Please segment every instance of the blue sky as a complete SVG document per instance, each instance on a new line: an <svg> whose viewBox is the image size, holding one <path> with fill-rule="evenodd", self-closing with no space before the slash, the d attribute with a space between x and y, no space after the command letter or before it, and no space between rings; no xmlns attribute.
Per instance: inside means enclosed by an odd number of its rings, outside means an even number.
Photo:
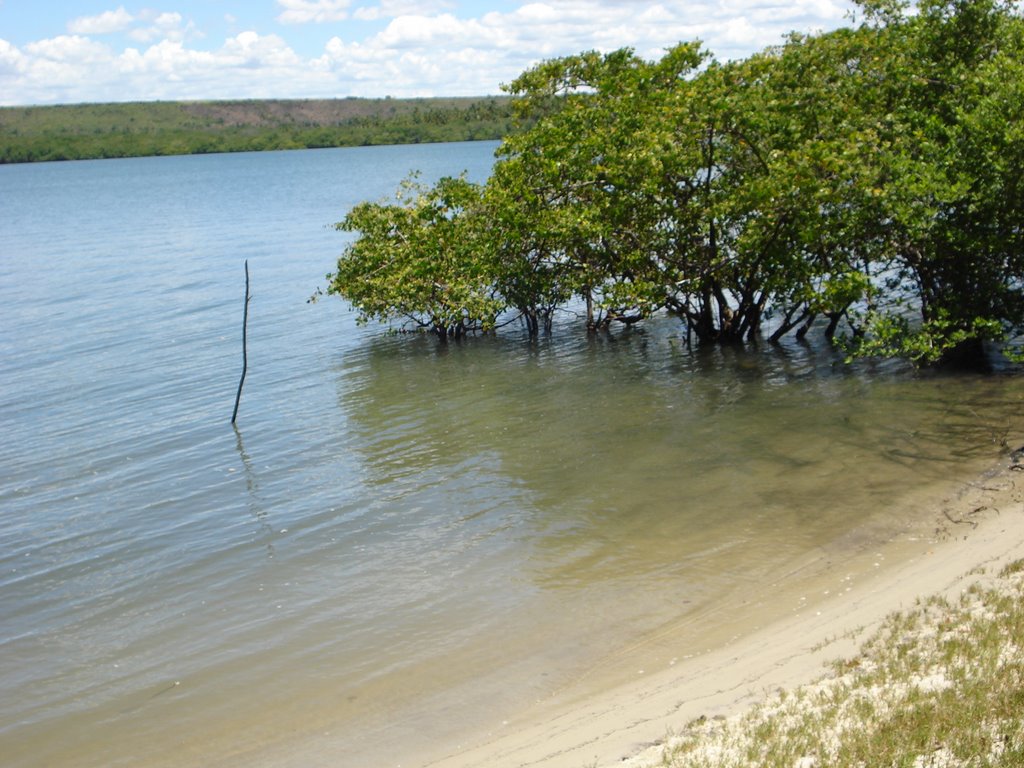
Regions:
<svg viewBox="0 0 1024 768"><path fill-rule="evenodd" d="M629 45L647 58L657 58L664 49L682 40L700 39L720 60L739 57L780 41L786 32L828 30L847 23L848 0L530 0L147 0L141 3L98 0L0 0L0 105L192 99L382 97L494 94L523 70L541 60L591 49L606 51Z"/></svg>

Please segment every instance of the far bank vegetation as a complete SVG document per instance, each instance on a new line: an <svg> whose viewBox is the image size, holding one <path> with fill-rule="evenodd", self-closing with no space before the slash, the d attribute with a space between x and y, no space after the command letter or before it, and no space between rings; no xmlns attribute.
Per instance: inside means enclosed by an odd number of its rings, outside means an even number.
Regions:
<svg viewBox="0 0 1024 768"><path fill-rule="evenodd" d="M0 108L0 163L169 155L500 139L510 130L512 119L509 97L474 98L271 100L89 104Z"/></svg>

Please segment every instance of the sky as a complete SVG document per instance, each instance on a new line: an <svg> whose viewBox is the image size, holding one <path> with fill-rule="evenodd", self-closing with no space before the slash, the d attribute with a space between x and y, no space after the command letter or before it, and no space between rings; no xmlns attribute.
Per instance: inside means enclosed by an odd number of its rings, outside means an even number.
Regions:
<svg viewBox="0 0 1024 768"><path fill-rule="evenodd" d="M476 96L500 94L500 86L540 61L588 50L608 51L628 46L647 59L658 59L665 49L681 41L700 40L718 60L739 58L782 41L785 33L825 31L848 24L849 0L379 0L146 0L142 3L101 0L0 0L0 105L209 99Z"/></svg>

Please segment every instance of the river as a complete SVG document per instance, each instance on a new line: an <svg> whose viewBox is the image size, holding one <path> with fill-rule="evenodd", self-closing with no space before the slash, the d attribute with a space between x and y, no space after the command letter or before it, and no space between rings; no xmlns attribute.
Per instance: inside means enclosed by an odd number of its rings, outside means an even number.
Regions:
<svg viewBox="0 0 1024 768"><path fill-rule="evenodd" d="M618 683L717 641L756 596L894 536L924 536L934 529L934 498L999 459L1002 439L1021 432L1021 377L924 375L897 363L845 365L835 352L813 345L688 351L679 322L664 318L629 331L588 337L574 317L562 317L551 337L532 341L517 327L443 346L429 336L388 335L381 326L357 326L353 313L336 298L307 303L347 241L330 226L361 200L389 196L412 168L429 180L464 170L477 181L488 176L496 144L474 143L0 166L0 753L6 766L364 765L416 765L550 697ZM236 430L229 423L239 374L245 259L252 275L247 374Z"/></svg>

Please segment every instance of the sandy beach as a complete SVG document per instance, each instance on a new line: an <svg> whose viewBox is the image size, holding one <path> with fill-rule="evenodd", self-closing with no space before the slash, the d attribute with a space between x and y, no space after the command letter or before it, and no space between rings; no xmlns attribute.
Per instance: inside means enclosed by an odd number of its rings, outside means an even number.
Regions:
<svg viewBox="0 0 1024 768"><path fill-rule="evenodd" d="M934 505L934 525L929 534L900 530L886 543L832 557L809 578L793 579L795 586L771 585L750 602L747 619L723 628L723 637L706 638L705 648L688 655L683 647L659 668L637 670L636 681L600 692L598 683L562 693L471 739L447 755L427 763L432 768L517 768L531 766L558 768L623 765L638 768L659 764L665 739L697 718L731 716L742 712L775 691L803 685L823 676L827 662L852 656L886 616L930 595L956 596L987 572L1024 556L1024 473L1008 457L972 482L951 488ZM671 648L672 636L658 639L667 648Z"/></svg>

